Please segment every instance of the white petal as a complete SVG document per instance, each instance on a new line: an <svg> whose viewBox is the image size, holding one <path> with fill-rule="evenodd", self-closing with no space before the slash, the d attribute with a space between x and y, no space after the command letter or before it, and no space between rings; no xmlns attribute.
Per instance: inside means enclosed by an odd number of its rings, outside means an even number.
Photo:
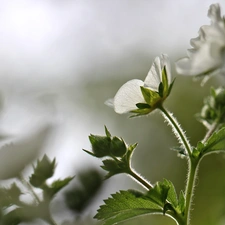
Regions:
<svg viewBox="0 0 225 225"><path fill-rule="evenodd" d="M136 79L133 80L131 80L126 83L119 89L114 98L114 103L113 101L115 113L116 112L120 114L127 113L133 110L137 109L136 103L145 103L140 87L144 85L144 82L140 80Z"/></svg>
<svg viewBox="0 0 225 225"><path fill-rule="evenodd" d="M150 69L144 81L145 86L149 87L151 90L158 91L158 87L162 79L161 78L161 65L160 58L158 57L156 57L151 68Z"/></svg>
<svg viewBox="0 0 225 225"><path fill-rule="evenodd" d="M221 15L220 7L218 3L216 4L214 4L210 5L210 7L208 11L208 16L212 21L213 23L219 21L221 21L222 20Z"/></svg>
<svg viewBox="0 0 225 225"><path fill-rule="evenodd" d="M192 58L184 58L176 62L176 70L178 74L196 76L194 75L199 75L211 70L212 69L217 67L218 66L218 62L216 59L216 61L211 58L210 51L210 45L209 47L206 43L205 45L200 48L202 49L197 50L192 56Z"/></svg>
<svg viewBox="0 0 225 225"><path fill-rule="evenodd" d="M156 57L152 66L146 78L145 79L144 84L145 82L145 86L149 87L151 90L158 91L158 89L159 85L162 80L162 70L166 65L166 69L168 78L168 82L170 85L171 81L171 69L169 59L167 55L163 54L159 57Z"/></svg>

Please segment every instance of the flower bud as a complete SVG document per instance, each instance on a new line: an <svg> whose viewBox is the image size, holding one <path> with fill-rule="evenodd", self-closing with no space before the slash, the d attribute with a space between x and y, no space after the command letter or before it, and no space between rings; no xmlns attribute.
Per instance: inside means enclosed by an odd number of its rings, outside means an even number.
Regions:
<svg viewBox="0 0 225 225"><path fill-rule="evenodd" d="M111 142L110 151L113 156L117 157L121 157L126 153L127 149L126 145L122 138L117 137L113 137Z"/></svg>
<svg viewBox="0 0 225 225"><path fill-rule="evenodd" d="M110 138L106 136L102 136L94 135L91 134L89 137L90 143L91 141L92 149L92 150L95 156L100 158L102 157L109 156L110 154L110 150L111 140Z"/></svg>

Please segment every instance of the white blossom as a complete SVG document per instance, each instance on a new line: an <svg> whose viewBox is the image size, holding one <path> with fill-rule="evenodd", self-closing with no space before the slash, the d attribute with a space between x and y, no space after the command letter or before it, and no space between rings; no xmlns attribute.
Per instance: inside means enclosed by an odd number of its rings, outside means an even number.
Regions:
<svg viewBox="0 0 225 225"><path fill-rule="evenodd" d="M162 101L168 96L169 92L169 87L171 83L171 76L170 65L169 60L167 55L164 54L159 57L156 57L153 64L144 81L138 79L134 79L127 82L119 89L114 98L107 101L106 104L113 107L116 113L122 114L130 112L135 113L139 115L147 114L154 109L157 102ZM143 93L143 89L147 90L151 96L149 100L147 100L145 94ZM160 84L164 86L163 97L159 92L159 88ZM143 104L143 108L138 107L137 104L141 105L139 103ZM163 80L163 70L165 74L164 76L165 80ZM144 106L148 106L145 108Z"/></svg>
<svg viewBox="0 0 225 225"><path fill-rule="evenodd" d="M221 17L221 13L219 4L212 4L208 11L208 16L211 20L211 24L202 26L199 31L199 37L191 39L190 43L192 48L187 50L187 54L188 56L184 58L177 61L176 65L176 69L179 74L184 75L194 75L192 76L201 75L205 75L217 73L225 74L225 60L224 56L225 42L225 20Z"/></svg>

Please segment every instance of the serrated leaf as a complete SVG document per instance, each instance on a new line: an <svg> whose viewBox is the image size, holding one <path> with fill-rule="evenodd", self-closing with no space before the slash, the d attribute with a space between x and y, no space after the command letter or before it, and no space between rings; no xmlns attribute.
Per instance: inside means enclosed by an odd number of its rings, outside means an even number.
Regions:
<svg viewBox="0 0 225 225"><path fill-rule="evenodd" d="M95 217L96 218L100 220L104 220L104 224L107 225L111 225L134 217L142 215L147 214L163 213L163 209L159 206L150 200L145 198L145 196L143 193L129 190L130 191L121 191L118 193L112 195L112 198L105 200L105 205L100 206L100 208L97 213Z"/></svg>
<svg viewBox="0 0 225 225"><path fill-rule="evenodd" d="M47 195L48 198L51 199L63 188L69 184L69 182L75 177L68 177L62 180L60 180L60 179L53 182L50 186L49 188L49 186L45 189L44 190L45 193L43 194Z"/></svg>
<svg viewBox="0 0 225 225"><path fill-rule="evenodd" d="M19 198L22 193L18 186L17 187L16 183L14 183L10 186L11 187L7 189L5 188L1 188L0 191L0 206L3 207L8 207L12 205L20 205L20 203L21 203Z"/></svg>
<svg viewBox="0 0 225 225"><path fill-rule="evenodd" d="M169 187L168 193L167 196L167 200L171 203L174 208L176 208L178 204L178 200L176 191L174 186L172 182L168 180L164 179L164 183L168 185Z"/></svg>
<svg viewBox="0 0 225 225"><path fill-rule="evenodd" d="M204 147L202 147L202 151L200 151L204 154L210 153L212 152L225 150L225 127L221 128L218 132L216 132L209 138L207 142L206 142Z"/></svg>
<svg viewBox="0 0 225 225"><path fill-rule="evenodd" d="M101 166L101 168L107 171L108 171L108 173L105 177L105 179L107 179L114 175L121 173L125 173L126 171L126 164L124 162L112 160L113 159L107 159L102 161L103 162L103 166Z"/></svg>
<svg viewBox="0 0 225 225"><path fill-rule="evenodd" d="M179 196L178 205L179 208L181 213L184 213L185 211L185 207L186 205L184 193L185 192L181 191Z"/></svg>
<svg viewBox="0 0 225 225"><path fill-rule="evenodd" d="M54 158L51 162L47 155L43 155L45 156L40 160L37 161L37 164L35 168L34 166L34 171L30 178L30 183L35 187L40 187L44 184L47 179L53 176L55 170L56 162Z"/></svg>
<svg viewBox="0 0 225 225"><path fill-rule="evenodd" d="M149 190L146 196L149 199L157 204L162 207L164 207L170 187L166 181L165 180L162 182L157 182L152 189Z"/></svg>

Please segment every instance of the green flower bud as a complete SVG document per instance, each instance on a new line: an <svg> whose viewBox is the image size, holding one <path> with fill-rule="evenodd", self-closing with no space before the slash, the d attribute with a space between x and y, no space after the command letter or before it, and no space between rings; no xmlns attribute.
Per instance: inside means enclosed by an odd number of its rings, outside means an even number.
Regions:
<svg viewBox="0 0 225 225"><path fill-rule="evenodd" d="M90 143L91 141L92 149L92 150L95 156L100 158L103 157L108 156L110 155L110 151L111 139L110 137L104 136L92 135L92 133L89 137Z"/></svg>
<svg viewBox="0 0 225 225"><path fill-rule="evenodd" d="M122 157L126 152L127 151L127 147L123 139L118 137L113 137L111 142L110 151L112 155L118 157Z"/></svg>

